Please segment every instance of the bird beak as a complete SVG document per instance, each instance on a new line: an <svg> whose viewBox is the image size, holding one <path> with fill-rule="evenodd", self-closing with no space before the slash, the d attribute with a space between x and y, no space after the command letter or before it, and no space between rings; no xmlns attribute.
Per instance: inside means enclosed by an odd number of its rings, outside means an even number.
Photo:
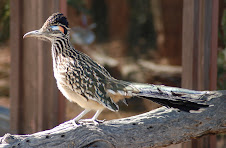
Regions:
<svg viewBox="0 0 226 148"><path fill-rule="evenodd" d="M31 31L27 33L23 36L23 38L32 37L39 37L43 36L42 32L39 31L41 30L33 30L35 31Z"/></svg>

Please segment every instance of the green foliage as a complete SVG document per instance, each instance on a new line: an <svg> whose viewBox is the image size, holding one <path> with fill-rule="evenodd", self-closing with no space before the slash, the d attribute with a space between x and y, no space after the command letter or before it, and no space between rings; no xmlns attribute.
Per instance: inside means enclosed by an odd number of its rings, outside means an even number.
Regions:
<svg viewBox="0 0 226 148"><path fill-rule="evenodd" d="M9 38L9 34L10 18L10 1L8 0L1 0L0 3L0 42L2 42L8 39Z"/></svg>
<svg viewBox="0 0 226 148"><path fill-rule="evenodd" d="M90 10L91 14L91 18L92 17L94 21L97 25L95 29L95 33L97 38L96 37L96 41L100 42L104 42L108 40L109 35L108 30L109 25L107 20L108 14L106 2L103 0L92 0L92 5Z"/></svg>
<svg viewBox="0 0 226 148"><path fill-rule="evenodd" d="M146 56L150 48L155 48L156 44L156 33L154 29L154 25L152 15L150 0L130 0L129 2L128 0L130 7L130 22L128 39L130 47L131 54L136 56L142 54Z"/></svg>
<svg viewBox="0 0 226 148"><path fill-rule="evenodd" d="M218 64L217 62L218 66L218 78L217 85L218 89L226 89L226 49L225 49L221 51L219 51L218 56L218 62L217 60Z"/></svg>
<svg viewBox="0 0 226 148"><path fill-rule="evenodd" d="M90 11L86 8L85 3L85 1L83 0L67 0L67 3L80 13L80 12L86 14L90 13L88 12Z"/></svg>
<svg viewBox="0 0 226 148"><path fill-rule="evenodd" d="M223 15L222 21L221 23L221 27L218 29L222 31L219 31L219 38L223 43L223 50L220 50L218 53L218 59L217 63L218 69L218 78L217 85L218 89L226 89L226 10L224 10Z"/></svg>
<svg viewBox="0 0 226 148"><path fill-rule="evenodd" d="M220 37L221 41L222 39L224 43L224 46L226 46L226 9L225 11L224 9L223 14L221 25L222 32L223 32L221 36Z"/></svg>
<svg viewBox="0 0 226 148"><path fill-rule="evenodd" d="M86 15L89 15L97 25L95 29L96 41L100 42L104 42L107 41L108 37L108 31L107 14L107 8L105 0L92 0L91 6L89 10L86 5L86 1L82 0L67 0L67 3L71 6L77 10L77 13L82 13Z"/></svg>

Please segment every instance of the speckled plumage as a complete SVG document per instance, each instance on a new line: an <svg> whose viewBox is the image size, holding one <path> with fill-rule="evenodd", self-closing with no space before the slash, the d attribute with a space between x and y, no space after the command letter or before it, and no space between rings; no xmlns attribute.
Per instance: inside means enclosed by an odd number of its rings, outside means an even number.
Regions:
<svg viewBox="0 0 226 148"><path fill-rule="evenodd" d="M73 48L69 40L69 35L70 31L66 17L59 13L55 13L49 17L42 27L41 29L29 32L23 36L26 37L37 37L50 40L52 44L52 48L53 68L58 87L65 97L69 100L78 104L86 110L83 112L74 119L76 122L92 109L97 111L92 120L95 120L104 108L107 108L113 111L118 111L118 105L114 102L127 98L135 97L148 99L168 107L176 108L188 112L192 110L197 111L210 105L203 104L203 96L206 92L201 92L184 89L146 84L126 82L124 81L114 79L105 68L98 64L85 54Z"/></svg>
<svg viewBox="0 0 226 148"><path fill-rule="evenodd" d="M115 79L111 77L111 76L104 67L101 66L92 60L86 55L76 50L71 46L66 46L70 44L64 39L59 39L61 40L56 40L53 44L52 50L53 54L54 62L54 72L57 82L59 81L59 85L61 84L66 86L68 87L73 91L81 95L87 99L87 101L90 99L98 102L105 106L111 110L116 111L118 110L118 107L109 96L107 93L107 87L108 83L115 81L117 81ZM67 49L65 50L58 50L60 49ZM63 48L59 46L64 46L64 48Z"/></svg>

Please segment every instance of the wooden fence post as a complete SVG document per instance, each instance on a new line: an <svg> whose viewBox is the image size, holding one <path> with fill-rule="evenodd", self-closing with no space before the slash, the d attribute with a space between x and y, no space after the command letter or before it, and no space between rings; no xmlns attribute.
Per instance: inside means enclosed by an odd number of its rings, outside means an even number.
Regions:
<svg viewBox="0 0 226 148"><path fill-rule="evenodd" d="M64 106L61 105L61 109L59 111L59 96L52 70L52 62L50 44L36 39L23 39L24 34L29 31L41 28L45 20L54 12L58 12L60 9L59 2L66 4L66 0L45 0L33 1L25 0L17 1L11 0L10 3L11 10L10 31L10 36L11 60L12 58L11 67L11 87L10 94L11 104L10 111L11 121L10 121L12 133L24 134L31 133L54 127L59 123L59 119L63 121L65 115L61 113L59 118L58 114L64 110Z"/></svg>
<svg viewBox="0 0 226 148"><path fill-rule="evenodd" d="M182 75L182 87L191 89L200 90L216 90L217 68L217 56L218 24L218 19L219 1L213 0L184 0L183 7L184 5L183 12L183 24L182 47L182 68L183 66ZM216 146L216 136L208 136L199 140L193 140L192 147L211 147L211 148Z"/></svg>

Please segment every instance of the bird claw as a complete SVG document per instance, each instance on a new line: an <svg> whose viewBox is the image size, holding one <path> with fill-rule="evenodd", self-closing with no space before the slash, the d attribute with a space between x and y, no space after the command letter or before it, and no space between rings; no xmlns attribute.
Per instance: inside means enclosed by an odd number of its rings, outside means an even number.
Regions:
<svg viewBox="0 0 226 148"><path fill-rule="evenodd" d="M79 122L75 120L71 120L72 124L76 127L79 125L81 124Z"/></svg>
<svg viewBox="0 0 226 148"><path fill-rule="evenodd" d="M99 123L103 123L107 120L103 119L105 120L96 120L98 119L94 120Z"/></svg>
<svg viewBox="0 0 226 148"><path fill-rule="evenodd" d="M78 121L79 124L90 124L99 125L99 124L104 122L106 120L100 120L94 119L90 118L92 119L83 119Z"/></svg>

